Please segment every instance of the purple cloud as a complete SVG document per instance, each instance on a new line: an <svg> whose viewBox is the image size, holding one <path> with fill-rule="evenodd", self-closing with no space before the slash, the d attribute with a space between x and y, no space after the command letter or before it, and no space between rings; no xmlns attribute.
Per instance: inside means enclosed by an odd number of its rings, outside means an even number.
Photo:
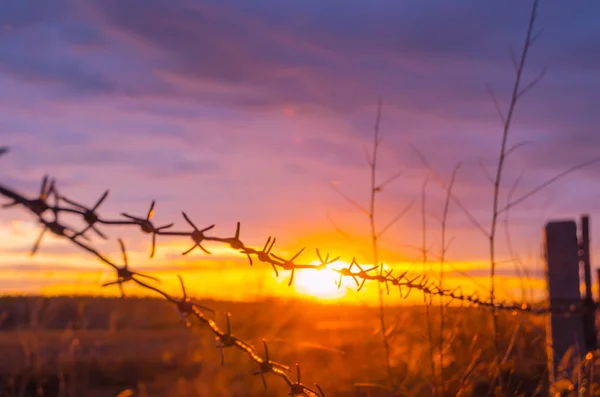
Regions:
<svg viewBox="0 0 600 397"><path fill-rule="evenodd" d="M242 219L250 237L259 240L277 230L291 241L306 230L287 225L330 227L324 214L329 210L358 230L359 220L349 215L351 208L327 186L333 181L363 204L368 181L363 146L370 145L378 96L383 98L381 167L386 176L404 168L406 174L382 194L381 224L410 201L419 202L420 187L427 172L411 148L414 144L446 179L455 163L463 161L455 192L482 224L488 223L492 192L481 167L492 173L496 164L502 128L485 85L489 83L505 110L514 74L508 46L519 52L529 15L529 2L514 1L491 4L474 1L372 1L290 2L194 1L168 2L163 0L93 1L20 2L11 0L0 5L0 84L0 145L11 145L12 153L2 157L2 181L26 192L37 192L42 173L52 173L64 190L84 202L93 203L105 188L112 188L105 210L111 213L143 211L151 199L158 199L160 219L179 219L182 208L195 218L230 228ZM600 154L600 118L594 104L600 103L600 26L595 22L600 6L593 0L576 3L542 2L537 22L543 32L531 50L524 81L530 81L547 65L546 77L519 103L509 143L532 142L509 157L502 196L504 201L514 180L524 173L514 197L519 197L562 170ZM600 211L597 203L599 163L577 172L514 210L512 222L524 250L538 234L545 217ZM472 224L454 207L449 223L457 236L456 249L469 258L486 253L472 244ZM389 244L418 243L417 232L408 232L421 216L415 208L394 229ZM430 183L432 213L437 216L444 194Z"/></svg>

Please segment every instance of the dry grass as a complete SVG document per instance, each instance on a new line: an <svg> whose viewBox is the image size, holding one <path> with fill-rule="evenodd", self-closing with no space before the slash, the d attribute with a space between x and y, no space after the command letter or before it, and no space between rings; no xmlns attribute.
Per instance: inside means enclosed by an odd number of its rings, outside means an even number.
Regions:
<svg viewBox="0 0 600 397"><path fill-rule="evenodd" d="M114 396L128 388L141 396L209 396L286 395L288 390L283 383L269 382L268 391L264 391L259 377L253 376L254 364L239 352L227 352L225 364L221 366L219 353L212 335L200 327L182 328L176 311L166 301L146 299L24 298L5 298L0 303L5 319L0 337L0 349L4 357L0 364L5 396L36 395L19 393L21 388L34 390L37 382L44 383L46 396ZM318 381L329 396L377 395L374 389L366 388L371 394L357 394L357 383L385 383L386 369L381 357L383 347L376 336L380 320L378 308L321 305L300 301L267 301L254 303L209 302L217 313L232 312L233 331L259 347L263 337L268 341L274 360L301 364L302 378ZM447 395L478 395L478 390L486 390L487 365L493 361L493 346L488 336L479 333L490 319L484 310L472 308L448 308L444 338L450 342L443 356ZM424 307L391 307L388 311L389 321L398 325L390 336L392 371L402 395L426 396L433 395ZM512 395L532 395L544 383L545 360L543 319L526 314L517 316L500 316L502 343L507 347L517 323L521 324L518 331L513 352L506 362L505 379ZM37 313L38 323L32 330L30 318ZM221 323L225 320L217 314L216 321Z"/></svg>

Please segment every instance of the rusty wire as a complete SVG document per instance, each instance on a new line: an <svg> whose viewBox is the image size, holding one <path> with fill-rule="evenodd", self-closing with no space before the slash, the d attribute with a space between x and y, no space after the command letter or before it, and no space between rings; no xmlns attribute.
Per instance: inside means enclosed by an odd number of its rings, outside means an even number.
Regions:
<svg viewBox="0 0 600 397"><path fill-rule="evenodd" d="M289 394L293 396L302 395L320 397L325 397L323 390L317 384L312 388L300 382L300 369L296 363L297 380L295 382L288 374L290 367L271 360L266 342L263 339L264 355L260 355L254 347L231 333L230 317L227 313L226 331L221 330L214 321L206 316L202 311L215 312L211 309L191 300L187 295L183 279L178 275L182 290L182 298L176 298L161 289L142 280L142 278L157 282L157 278L130 269L126 249L122 240L118 239L123 259L123 265L119 266L88 244L80 240L89 240L85 234L89 229L105 239L104 234L97 229L96 224L115 225L138 225L145 233L152 234L153 242L152 257L155 250L155 238L165 227L155 227L151 221L154 205L154 201L151 205L150 210L145 218L139 218L122 214L129 220L123 221L109 221L101 219L95 211L100 203L108 196L107 191L92 209L88 208L59 194L53 182L49 183L45 176L39 197L29 199L12 190L0 185L0 194L12 200L11 203L3 205L4 208L20 205L36 215L43 228L32 250L32 255L36 252L46 231L50 231L55 235L68 239L76 245L94 255L116 271L116 279L101 286L118 285L122 296L124 297L123 284L130 281L146 289L156 292L175 305L182 319L187 326L191 326L190 316L209 328L213 332L224 364L223 348L235 348L246 353L250 359L256 363L258 367L255 374L261 376L264 387L267 388L265 374L272 373L284 380L290 390ZM239 240L239 223L235 237L222 239L205 236L198 229L186 234L192 238L196 246L203 248L200 244L203 240L227 242L234 246L244 247ZM58 221L58 216L61 212L78 213L87 224L85 229L78 232ZM44 218L45 212L52 212L54 216L51 222ZM56 204L49 204L48 199L52 196ZM72 207L60 207L61 201ZM182 235L182 233L170 232L169 235ZM183 214L190 224L189 218Z"/></svg>
<svg viewBox="0 0 600 397"><path fill-rule="evenodd" d="M295 270L304 269L318 270L327 268L338 273L340 277L337 285L340 289L343 278L351 278L361 291L366 281L383 282L389 295L391 286L397 288L402 298L406 299L413 290L420 291L424 297L434 295L448 298L448 304L455 301L474 306L509 311L513 313L524 312L536 314L554 313L558 312L567 315L586 310L586 306L570 305L562 308L550 307L537 307L524 303L493 302L480 298L477 293L464 295L460 286L453 289L443 289L424 274L411 277L405 272L395 276L392 269L385 272L382 264L365 269L353 258L349 266L342 268L328 268L341 257L330 258L328 253L324 257L317 248L318 265L297 263L296 261L304 251L304 247L289 259L271 253L277 240L270 235L261 250L246 246L240 238L240 223L238 223L233 237L211 236L204 234L213 228L214 224L201 229L182 211L183 218L193 230L177 231L170 230L174 223L158 227L151 221L155 212L155 203L153 199L145 218L122 213L123 219L110 220L102 218L97 212L98 208L108 197L109 191L105 191L91 208L59 194L54 181L45 176L42 182L39 195L33 198L28 198L0 184L0 195L12 200L2 208L20 206L30 211L42 223L43 229L32 249L32 256L37 251L46 231L67 239L77 246L85 250L116 271L116 279L102 286L117 285L124 298L123 284L131 281L146 289L154 291L175 305L182 319L189 326L191 316L206 325L214 334L224 363L223 348L233 347L246 353L258 366L256 374L260 375L266 389L265 373L273 373L283 379L290 389L290 395L303 395L324 397L323 391L317 384L312 388L300 383L300 370L297 365L297 381L293 381L288 374L291 368L270 360L267 344L263 341L265 353L263 359L254 347L231 334L230 315L226 317L226 331L222 331L213 320L205 316L202 311L214 311L191 300L187 295L183 279L178 275L183 293L182 298L175 298L159 288L140 279L158 282L158 278L130 270L124 243L119 239L123 260L123 266L117 265L88 244L90 239L87 234L90 230L103 239L107 238L97 225L138 226L143 233L151 235L151 258L155 256L157 236L187 236L192 240L193 246L181 254L186 255L196 248L211 254L202 244L208 242L227 244L232 249L246 255L251 266L253 256L260 261L271 265L277 277L280 269L290 271L290 279L288 286L292 284ZM60 213L68 213L80 216L87 226L79 232L58 221ZM52 220L48 220L43 216L49 212L53 214ZM8 151L4 148L0 148L0 156ZM52 196L54 204L48 202Z"/></svg>
<svg viewBox="0 0 600 397"><path fill-rule="evenodd" d="M442 289L432 280L424 274L411 276L406 271L395 277L392 270L385 271L382 264L365 269L353 257L349 266L344 268L327 267L339 261L340 256L330 259L328 253L325 257L316 249L319 264L308 264L295 262L304 251L304 247L288 260L271 252L277 240L270 235L262 249L256 249L245 245L240 238L240 223L238 222L233 237L208 236L204 233L213 228L214 224L202 229L198 228L183 211L182 215L193 231L165 231L175 223L157 227L152 222L156 201L151 202L150 208L145 218L136 217L126 214L121 214L128 219L112 220L103 219L95 212L97 208L107 197L108 191L104 192L102 196L91 209L59 194L53 180L48 186L48 178L44 176L40 196L33 199L29 199L7 188L0 185L0 194L14 201L2 207L11 207L19 204L28 209L39 218L45 229L70 240L77 245L98 257L103 262L121 272L123 282L136 279L130 276L135 275L149 278L139 273L129 274L128 267L120 268L88 245L81 242L78 238L90 240L85 233L93 229L99 236L106 237L95 225L129 225L138 226L145 233L152 235L151 258L156 253L156 236L186 236L191 238L194 245L181 254L186 255L196 248L210 255L209 250L202 245L203 242L216 242L227 244L233 249L246 255L253 266L252 256L256 257L259 261L270 264L278 277L279 269L290 271L290 286L293 280L295 270L306 269L318 270L327 268L341 275L337 284L339 288L344 277L351 277L360 291L368 280L385 284L388 295L391 286L397 287L402 297L406 299L414 289L426 295L434 295L448 298L448 304L458 301L475 306L492 308L507 311L541 314L552 312L574 313L583 310L572 305L562 308L532 305L525 303L498 301L492 304L488 299L480 298L477 292L470 294L463 294L461 286L451 289ZM80 215L87 224L86 228L78 232L58 222L57 217L62 211ZM71 206L50 205L46 200L51 196L55 196L57 202L63 201ZM42 216L45 212L52 212L55 218L52 222L44 220ZM36 242L35 251L40 243Z"/></svg>

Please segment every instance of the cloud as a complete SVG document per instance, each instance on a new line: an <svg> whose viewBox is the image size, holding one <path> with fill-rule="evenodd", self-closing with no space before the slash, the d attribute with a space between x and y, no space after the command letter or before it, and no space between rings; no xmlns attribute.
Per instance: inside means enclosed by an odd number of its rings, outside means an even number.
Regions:
<svg viewBox="0 0 600 397"><path fill-rule="evenodd" d="M363 223L328 186L334 180L348 194L362 201L369 177L363 148L371 145L377 98L383 97L381 164L382 178L403 169L403 176L379 196L382 217L420 199L420 189L427 171L411 147L417 147L444 179L459 160L462 164L455 193L483 225L489 218L491 188L481 168L492 174L496 165L502 128L485 84L490 84L505 113L514 77L509 44L518 55L528 19L529 2L485 2L359 1L251 2L235 0L170 2L159 0L30 2L7 1L0 5L0 84L0 145L11 145L11 153L2 157L2 183L31 194L37 191L44 172L56 177L62 190L85 203L93 203L107 187L112 193L102 210L117 217L120 212L143 213L152 199L159 200L158 220L179 219L182 208L194 218L230 226L242 219L245 233L258 241L273 232L293 243L312 226L324 227L327 210L354 230ZM544 31L531 49L524 81L531 81L545 65L549 68L543 79L518 105L508 143L532 142L510 155L504 177L503 201L515 179L524 171L514 197L518 197L559 172L600 153L600 117L592 104L600 103L599 47L598 2L586 1L567 5L549 0L540 4L538 25ZM536 236L544 216L596 210L598 164L578 171L514 210L513 223L519 236ZM485 255L483 244L474 248L466 229L473 228L456 207L451 208L450 228L457 236L457 256ZM398 242L419 243L414 227L421 217L416 206L393 230L388 249ZM432 215L439 214L444 193L431 182L428 191ZM145 249L148 242L129 230L121 232ZM516 238L525 249L531 238Z"/></svg>
<svg viewBox="0 0 600 397"><path fill-rule="evenodd" d="M467 2L461 4L405 2L398 4L381 1L370 3L368 8L361 3L333 3L324 8L316 3L302 4L302 11L289 4L284 7L272 1L251 7L239 2L219 3L186 1L173 8L158 0L149 2L96 2L98 20L105 30L131 37L133 42L145 44L137 50L151 48L162 57L155 67L166 75L176 74L181 81L174 89L185 95L182 81L195 81L199 87L217 83L232 89L228 99L230 106L272 106L278 103L318 103L336 109L358 109L366 105L372 96L381 94L412 108L442 111L449 106L454 113L460 105L475 104L485 92L483 83L510 80L510 63L507 51L508 42L522 41L529 10L521 3L490 5ZM590 41L596 28L584 9L558 7L550 3L540 11L540 24L549 24L553 29L546 29L546 41L538 40L533 66L539 66L542 59L550 60L562 71L580 73L582 63L573 60L582 58L589 67L598 63L587 55ZM572 30L565 22L564 12L585 23ZM570 62L557 55L556 42L560 43ZM507 73L494 73L495 66L503 60ZM235 95L252 88L253 100L246 95ZM502 93L508 93L508 88L499 87ZM587 7L598 8L592 2ZM217 94L212 100L220 101Z"/></svg>

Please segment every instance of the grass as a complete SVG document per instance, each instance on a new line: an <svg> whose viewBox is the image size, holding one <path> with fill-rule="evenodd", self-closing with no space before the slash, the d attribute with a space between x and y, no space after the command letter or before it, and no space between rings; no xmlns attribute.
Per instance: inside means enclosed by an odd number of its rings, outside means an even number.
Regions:
<svg viewBox="0 0 600 397"><path fill-rule="evenodd" d="M223 367L212 335L201 327L183 328L176 311L166 301L153 299L57 298L11 297L0 300L0 307L5 318L0 335L0 349L3 353L0 368L3 396L34 395L38 383L44 385L46 396L112 396L130 388L136 395L159 396L209 396L286 395L288 391L280 381L268 382L268 391L264 391L259 376L252 376L255 366L237 351L226 351ZM386 368L381 359L383 346L376 336L380 321L378 308L326 305L301 301L270 301L255 303L209 302L217 313L231 311L233 331L258 347L264 337L268 342L274 360L300 364L303 382L319 382L328 396L378 395L375 388L359 386L365 383L386 384ZM479 308L448 307L444 338L449 342L443 356L447 395L479 395L479 390L487 390L487 364L493 361L493 344L489 337L479 332L489 320L489 314ZM386 312L389 322L397 325L390 335L390 361L394 378L402 395L427 396L434 394L426 327L425 307L390 307ZM546 387L545 337L542 318L520 313L518 320L508 312L499 317L501 342L506 350L516 326L520 323L511 355L505 364L505 385L512 395L532 395ZM46 307L33 328L26 307ZM221 323L225 320L217 314L216 321ZM30 390L30 394L19 394L24 389Z"/></svg>

